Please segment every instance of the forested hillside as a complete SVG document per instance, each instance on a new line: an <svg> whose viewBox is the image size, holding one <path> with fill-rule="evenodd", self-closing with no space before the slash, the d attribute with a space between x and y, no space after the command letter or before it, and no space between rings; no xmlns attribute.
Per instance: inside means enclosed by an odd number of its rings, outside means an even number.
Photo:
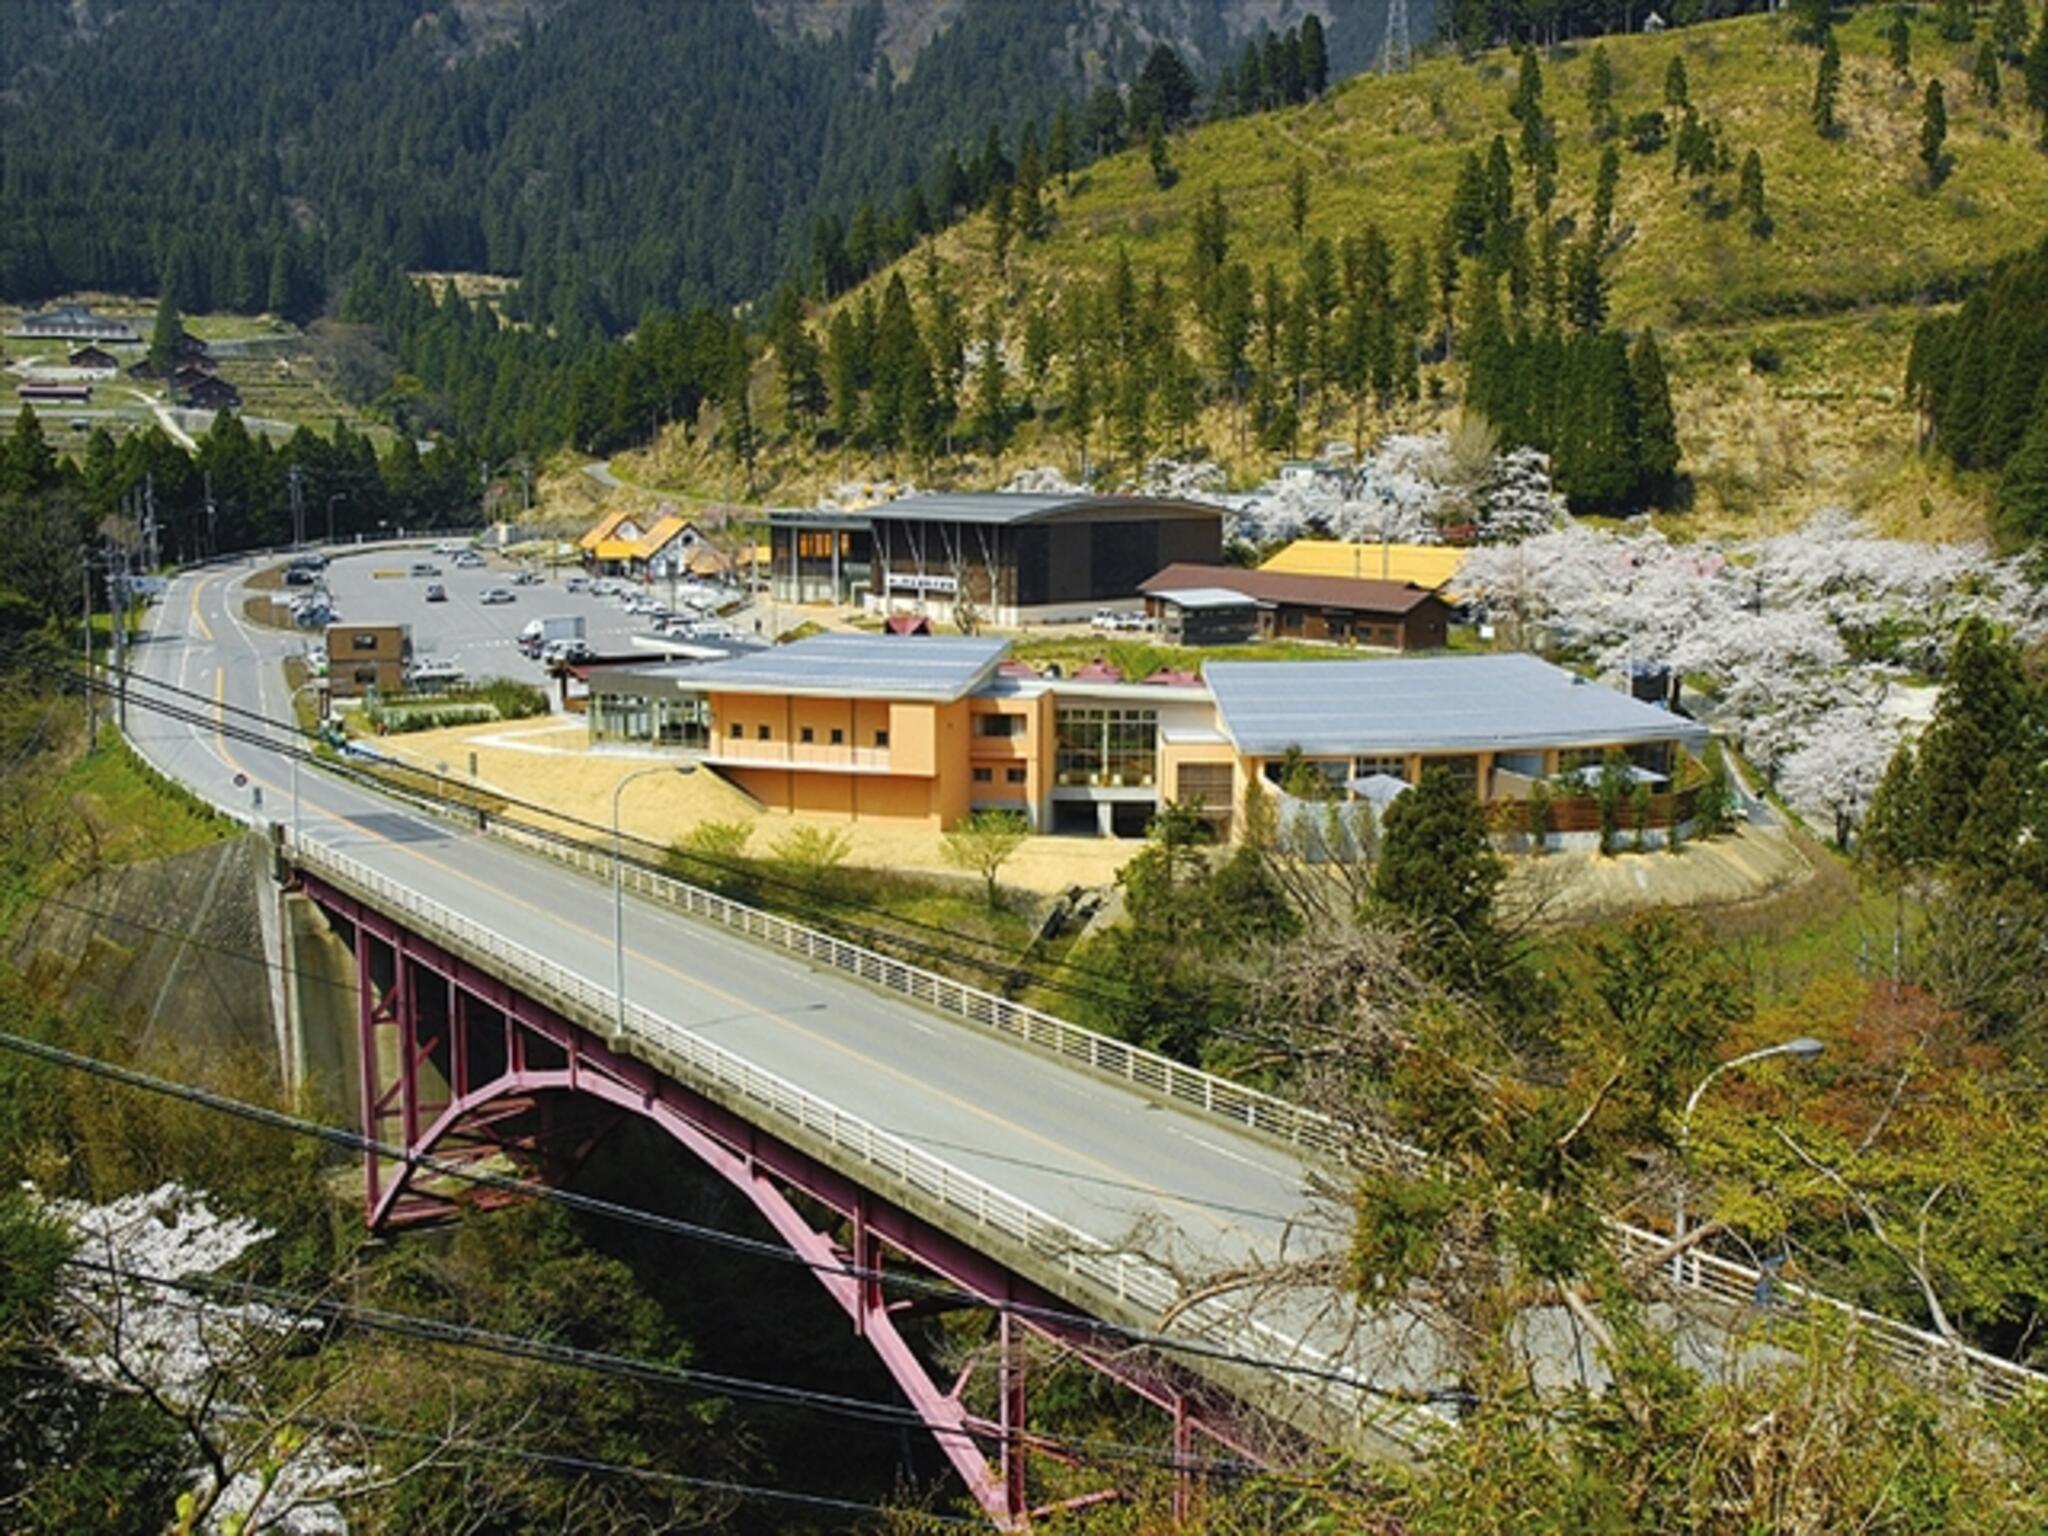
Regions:
<svg viewBox="0 0 2048 1536"><path fill-rule="evenodd" d="M306 318L361 256L378 256L407 269L485 271L525 278L507 307L520 317L617 332L651 306L746 300L805 264L818 221L864 222L866 243L907 225L906 242L977 202L987 183L973 156L994 132L1010 143L1026 121L1046 132L1062 102L1074 107L1067 152L1078 160L1122 142L1119 131L1082 112L1084 93L1133 82L1152 46L1168 41L1202 70L1236 68L1236 47L1272 7L1261 0L875 0L816 12L829 26L789 26L789 9L743 2L675 4L657 0L15 0L0 48L0 134L8 144L0 190L0 300L32 301L78 288L149 294L167 276L185 310L264 310ZM1383 0L1336 0L1322 8L1344 62L1360 62L1377 36ZM936 31L899 70L882 45L892 25L931 11ZM949 160L968 171L936 205L906 196Z"/></svg>
<svg viewBox="0 0 2048 1536"><path fill-rule="evenodd" d="M2048 159L2036 145L2048 99L2029 92L2045 33L2037 14L2010 5L1954 42L1939 17L1903 23L1877 9L1754 17L1535 53L1429 58L1407 75L1353 79L1312 103L1202 127L1014 194L791 331L749 405L747 439L721 438L765 482L853 465L928 476L991 475L996 454L1133 475L1150 455L1202 453L1255 474L1331 435L1367 438L1469 401L1506 435L1558 453L1562 485L1588 508L1671 504L1739 433L1759 437L1758 399L1775 433L1842 429L1843 485L1878 461L1920 497L1904 368L1917 307L1954 300L2048 224ZM1649 331L1666 361L1641 357L1642 385L1626 385L1622 340ZM1651 372L1668 371L1679 400L1676 465ZM1930 97L1943 103L1939 141L1929 157ZM1781 348L1777 328L1824 326ZM1558 406L1585 407L1596 420L1564 421ZM1714 417L1716 390L1742 408ZM676 474L697 472L674 443Z"/></svg>

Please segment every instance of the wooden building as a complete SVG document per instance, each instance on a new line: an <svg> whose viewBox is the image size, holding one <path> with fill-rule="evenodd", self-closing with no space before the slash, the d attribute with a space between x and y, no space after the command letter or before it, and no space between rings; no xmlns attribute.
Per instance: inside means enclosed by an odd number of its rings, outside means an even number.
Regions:
<svg viewBox="0 0 2048 1536"><path fill-rule="evenodd" d="M1167 566L1141 585L1149 610L1164 632L1187 629L1187 605L1175 598L1191 592L1205 594L1212 605L1220 594L1234 594L1257 609L1257 632L1260 638L1335 642L1406 651L1439 649L1447 644L1450 607L1434 592L1407 584L1328 577L1298 576L1226 566L1184 563Z"/></svg>

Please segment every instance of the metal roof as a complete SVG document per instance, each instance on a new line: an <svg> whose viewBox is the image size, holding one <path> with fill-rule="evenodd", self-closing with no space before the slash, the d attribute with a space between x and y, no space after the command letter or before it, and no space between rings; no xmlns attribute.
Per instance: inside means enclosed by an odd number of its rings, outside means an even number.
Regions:
<svg viewBox="0 0 2048 1536"><path fill-rule="evenodd" d="M1211 662L1203 668L1225 730L1243 753L1277 757L1293 747L1312 755L1362 754L1386 751L1500 751L1552 746L1601 745L1677 739L1698 747L1709 734L1699 725L1527 655L1507 655L1337 662Z"/></svg>
<svg viewBox="0 0 2048 1536"><path fill-rule="evenodd" d="M869 519L1005 525L1042 520L1070 512L1106 510L1200 513L1222 518L1223 508L1180 499L1121 495L992 493L943 493L906 497L865 508Z"/></svg>
<svg viewBox="0 0 2048 1536"><path fill-rule="evenodd" d="M1148 595L1183 609L1198 609L1250 608L1258 606L1257 599L1240 592L1214 586L1149 591Z"/></svg>
<svg viewBox="0 0 2048 1536"><path fill-rule="evenodd" d="M1265 606L1286 605L1384 615L1404 615L1435 597L1435 593L1408 585L1370 580L1304 576L1188 562L1175 562L1139 584L1140 592L1152 597L1174 589L1208 588L1242 593L1243 598Z"/></svg>
<svg viewBox="0 0 2048 1536"><path fill-rule="evenodd" d="M987 679L1009 647L1006 640L957 637L906 637L837 633L817 635L732 660L709 662L692 669L690 686L710 691L777 693L805 696L959 699Z"/></svg>

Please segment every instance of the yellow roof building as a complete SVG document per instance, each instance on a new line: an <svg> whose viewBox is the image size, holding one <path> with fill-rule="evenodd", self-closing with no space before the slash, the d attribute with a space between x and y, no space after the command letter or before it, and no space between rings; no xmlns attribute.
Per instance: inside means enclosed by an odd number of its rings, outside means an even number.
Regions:
<svg viewBox="0 0 2048 1536"><path fill-rule="evenodd" d="M1448 546L1307 539L1299 539L1281 549L1262 563L1260 570L1294 575L1392 581L1439 592L1448 587L1463 564L1466 551Z"/></svg>

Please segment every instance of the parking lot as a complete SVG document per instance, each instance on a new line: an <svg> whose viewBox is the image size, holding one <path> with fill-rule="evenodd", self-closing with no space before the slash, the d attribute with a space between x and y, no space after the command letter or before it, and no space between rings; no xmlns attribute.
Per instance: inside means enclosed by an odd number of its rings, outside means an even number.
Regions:
<svg viewBox="0 0 2048 1536"><path fill-rule="evenodd" d="M647 620L628 614L619 599L566 590L569 573L557 571L533 585L515 585L518 565L490 556L482 568L460 568L452 558L419 549L336 556L324 575L339 621L351 623L403 623L410 626L415 660L430 658L454 663L470 680L501 676L538 684L547 681L543 666L520 652L516 636L533 619L570 615L584 618L588 643L601 655L632 651L632 636L652 633ZM492 587L512 593L511 602L486 605L481 598ZM438 584L447 592L445 601L428 602L428 588ZM437 568L437 576L411 575L414 565L425 563Z"/></svg>

